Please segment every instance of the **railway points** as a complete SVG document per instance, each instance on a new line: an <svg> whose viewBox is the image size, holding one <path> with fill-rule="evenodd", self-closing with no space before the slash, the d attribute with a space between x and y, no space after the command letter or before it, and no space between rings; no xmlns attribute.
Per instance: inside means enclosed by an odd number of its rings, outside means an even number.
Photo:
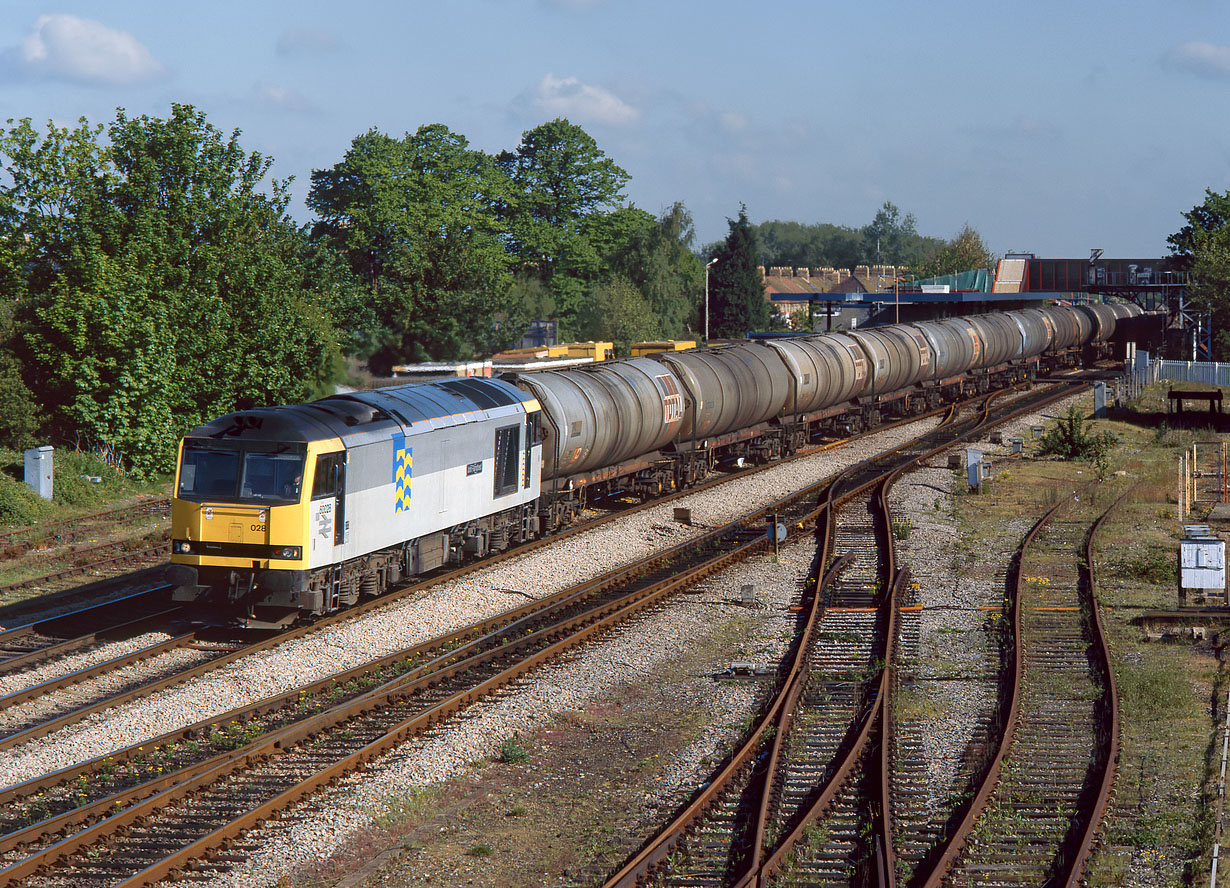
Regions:
<svg viewBox="0 0 1230 888"><path fill-rule="evenodd" d="M757 533L758 538L759 537L759 533Z"/></svg>
<svg viewBox="0 0 1230 888"><path fill-rule="evenodd" d="M857 607L848 607L838 604L831 608L831 613L834 617L840 614L853 614L862 610ZM894 584L879 580L877 586L889 586L896 589L896 594L901 595L904 600L910 601L909 588L899 588ZM660 542L664 532L670 537L674 532L670 523L663 523L660 527L653 530L654 534ZM906 614L920 613L914 609L917 605L905 604L901 609L894 609L894 618L898 618ZM868 847L864 841L864 846L858 851L845 855L837 854L838 858L854 856L860 859L871 859L868 855ZM889 689L886 687L885 691L876 698L880 701L877 708L882 708L891 705L887 701L890 695ZM892 825L886 820L883 826L877 827L880 835L888 836L892 834ZM882 816L875 813L875 805L866 808L867 813L874 816ZM513 589L511 585L508 590L526 596L525 590ZM853 810L858 810L863 803L858 801L856 796ZM800 845L790 853L795 854L801 849L805 849L805 845ZM888 743L882 742L884 748L891 748ZM862 828L860 824L854 832L861 832ZM833 630L838 635L844 635L841 631ZM879 809L883 811L887 806L882 804ZM909 620L903 620L902 624L906 624ZM861 823L857 819L851 823ZM891 847L888 852L891 856ZM886 660L891 659L885 656ZM885 730L882 726L880 730ZM810 838L814 838L814 833ZM890 856L890 865L892 865Z"/></svg>

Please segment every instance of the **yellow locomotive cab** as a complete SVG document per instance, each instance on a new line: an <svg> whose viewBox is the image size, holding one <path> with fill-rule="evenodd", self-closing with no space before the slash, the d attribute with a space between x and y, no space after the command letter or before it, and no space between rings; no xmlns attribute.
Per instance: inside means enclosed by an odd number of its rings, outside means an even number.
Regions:
<svg viewBox="0 0 1230 888"><path fill-rule="evenodd" d="M180 450L172 508L172 580L180 585L174 597L178 600L194 601L205 577L235 577L251 593L260 585L276 585L278 576L291 577L291 572L307 570L310 553L309 508L318 454L341 449L340 441L318 441L296 446L267 446L251 442L199 440L186 437Z"/></svg>

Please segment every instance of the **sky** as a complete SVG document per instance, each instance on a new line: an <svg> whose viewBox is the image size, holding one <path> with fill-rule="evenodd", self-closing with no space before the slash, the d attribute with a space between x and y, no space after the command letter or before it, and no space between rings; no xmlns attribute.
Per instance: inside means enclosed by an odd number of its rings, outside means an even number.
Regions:
<svg viewBox="0 0 1230 888"><path fill-rule="evenodd" d="M291 215L306 223L310 172L340 163L352 139L372 127L395 137L440 122L483 151L515 150L524 131L560 116L582 126L630 176L625 198L655 215L681 200L694 217L698 246L724 237L743 204L752 223L775 219L863 226L886 200L915 215L920 233L949 239L967 223L977 229L992 252L1029 251L1047 257L1086 257L1095 246L1111 257L1158 257L1207 189L1230 190L1230 4L1223 0L987 2L983 0L705 0L349 0L258 0L59 2L4 0L0 26L0 120L30 118L38 126L110 122L120 106L130 115L168 116L171 103L193 104L223 131L241 130L241 145L274 158L273 175L293 178Z"/></svg>

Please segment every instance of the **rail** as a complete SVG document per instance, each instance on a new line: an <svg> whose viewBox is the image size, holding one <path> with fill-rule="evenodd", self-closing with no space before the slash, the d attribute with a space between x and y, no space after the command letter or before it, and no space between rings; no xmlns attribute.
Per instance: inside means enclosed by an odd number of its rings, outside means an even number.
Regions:
<svg viewBox="0 0 1230 888"><path fill-rule="evenodd" d="M1059 512L1098 483L1095 478L1064 496L1036 521L1019 546L1012 561L1010 586L1011 634L1007 646L1008 660L1004 669L1000 704L997 713L1000 741L958 823L921 883L926 888L937 888L950 882L954 865L966 849L979 819L985 813L989 801L1000 783L1013 741L1020 725L1023 671L1022 646L1022 565L1026 553ZM1097 829L1101 821L1114 777L1113 765L1118 755L1118 708L1108 650L1097 607L1093 572L1092 549L1097 530L1126 494L1122 494L1094 523L1086 536L1084 552L1088 571L1079 584L1091 613L1090 624L1092 659L1103 679L1102 705L1107 711L1109 725L1100 730L1095 742L1102 754L1096 755L1097 789L1094 806L1070 852L1058 847L1055 858L1058 869L1050 883L1075 886L1079 880Z"/></svg>
<svg viewBox="0 0 1230 888"><path fill-rule="evenodd" d="M789 663L789 671L767 713L750 732L748 740L702 793L623 867L603 884L608 888L630 888L645 879L652 870L664 862L690 826L740 770L746 768L772 728L778 738L783 734L781 727L789 727L790 711L801 695L800 657ZM968 427L954 433L950 430L929 433L943 439L926 446L916 441L850 467L833 481L819 510L826 515L826 526L831 525L836 504L883 482L886 475L896 477L921 461L984 429L991 421L992 396L983 400L980 414ZM864 720L850 749L812 805L769 856L762 858L759 841L763 841L766 825L757 823L758 846L751 852L754 865L734 882L739 886L758 885L782 867L810 823L827 809L855 767L871 736L876 714L884 710L889 672L884 668L869 717ZM994 421L1002 421L1070 394L1070 389L1059 385L1041 397L1024 399L1008 408ZM892 842L882 841L884 860L876 869L886 873L886 884L892 885L892 869L886 869L892 852L886 848ZM895 597L906 575L900 574L890 587L890 620L895 620ZM885 836L891 835L890 814L882 814L877 832ZM891 457L897 458L891 466L877 470L876 463ZM767 811L767 801L761 801L760 811Z"/></svg>

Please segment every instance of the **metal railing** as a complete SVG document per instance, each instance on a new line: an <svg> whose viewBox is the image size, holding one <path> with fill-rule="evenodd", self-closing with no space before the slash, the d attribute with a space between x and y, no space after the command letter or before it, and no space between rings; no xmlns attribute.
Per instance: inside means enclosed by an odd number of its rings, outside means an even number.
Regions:
<svg viewBox="0 0 1230 888"><path fill-rule="evenodd" d="M1153 381L1166 380L1191 382L1219 386L1230 386L1230 363L1214 362L1201 362L1157 360L1150 362L1148 369L1154 374Z"/></svg>

